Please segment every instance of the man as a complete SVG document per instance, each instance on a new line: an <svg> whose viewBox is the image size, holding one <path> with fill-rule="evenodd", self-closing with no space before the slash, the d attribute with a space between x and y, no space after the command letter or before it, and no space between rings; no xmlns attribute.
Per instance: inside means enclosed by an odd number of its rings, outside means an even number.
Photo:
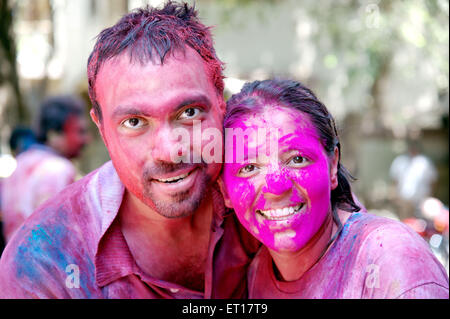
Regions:
<svg viewBox="0 0 450 319"><path fill-rule="evenodd" d="M29 128L21 125L17 125L12 131L9 140L9 144L12 155L16 157L21 153L27 150L31 146L36 143L35 133ZM2 192L2 185L3 179L0 179L0 227L1 231L0 238L0 257L5 245L5 241L3 231L4 229L1 210L2 210L2 202L1 204L2 198L1 194Z"/></svg>
<svg viewBox="0 0 450 319"><path fill-rule="evenodd" d="M407 139L407 153L397 156L392 162L389 173L391 178L395 183L397 192L396 197L396 203L398 207L398 216L402 220L412 217L421 217L420 206L424 200L432 195L433 186L437 179L437 172L435 167L431 160L425 155L420 152L420 146L417 140Z"/></svg>
<svg viewBox="0 0 450 319"><path fill-rule="evenodd" d="M186 4L168 2L162 9L148 8L137 10L123 17L116 25L101 32L88 62L89 93L93 104L91 115L99 130L112 160L69 187L38 210L26 223L7 247L0 262L0 293L2 297L75 298L239 298L244 296L246 270L257 244L239 224L234 215L225 213L223 199L216 184L222 163L192 162L174 163L172 153L178 144L171 131L182 128L192 133L194 122L200 122L203 129L211 128L222 131L222 121L225 105L223 97L222 65L216 56L208 28L199 22L196 12ZM191 145L193 157L200 152Z"/></svg>
<svg viewBox="0 0 450 319"><path fill-rule="evenodd" d="M11 176L3 181L2 204L3 231L7 243L21 224L40 205L75 180L76 170L70 160L78 156L81 150L88 140L85 120L83 114L84 104L81 99L71 96L56 96L49 98L42 103L39 119L39 128L38 137L40 144L36 141L29 131L15 131L11 143L12 148L17 147L17 167ZM16 137L22 133L23 138Z"/></svg>

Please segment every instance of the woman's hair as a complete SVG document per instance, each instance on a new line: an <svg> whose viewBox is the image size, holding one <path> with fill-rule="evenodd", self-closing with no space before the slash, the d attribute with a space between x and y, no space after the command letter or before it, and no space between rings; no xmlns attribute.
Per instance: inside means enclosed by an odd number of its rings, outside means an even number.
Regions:
<svg viewBox="0 0 450 319"><path fill-rule="evenodd" d="M336 207L351 212L359 211L360 207L354 202L352 194L350 182L355 180L340 162L340 144L338 135L334 120L328 110L317 98L312 91L300 83L292 80L282 79L270 79L272 80L257 81L250 83L246 83L240 92L232 96L227 102L227 107L224 122L224 127L229 128L235 120L244 115L249 114L254 114L262 111L266 107L270 107L274 105L279 105L292 108L308 115L309 118L319 134L320 140L327 154L331 157L334 153L335 146L339 152L339 157L337 166L338 186L331 193L331 200L333 216L338 225L342 226L337 217Z"/></svg>

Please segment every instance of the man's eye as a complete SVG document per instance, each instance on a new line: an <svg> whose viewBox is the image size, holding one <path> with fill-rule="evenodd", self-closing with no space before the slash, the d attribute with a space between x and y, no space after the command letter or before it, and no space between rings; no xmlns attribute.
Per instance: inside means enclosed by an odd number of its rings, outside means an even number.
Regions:
<svg viewBox="0 0 450 319"><path fill-rule="evenodd" d="M299 167L300 166L304 166L309 163L309 160L307 158L297 155L290 160L288 164Z"/></svg>
<svg viewBox="0 0 450 319"><path fill-rule="evenodd" d="M135 129L140 128L145 125L144 121L142 119L138 118L131 118L124 120L121 124L127 128Z"/></svg>
<svg viewBox="0 0 450 319"><path fill-rule="evenodd" d="M178 119L191 119L197 116L200 112L201 111L197 108L188 108L182 112Z"/></svg>
<svg viewBox="0 0 450 319"><path fill-rule="evenodd" d="M258 169L258 167L252 164L250 164L243 167L241 168L238 173L239 176L247 176L251 175L257 171Z"/></svg>

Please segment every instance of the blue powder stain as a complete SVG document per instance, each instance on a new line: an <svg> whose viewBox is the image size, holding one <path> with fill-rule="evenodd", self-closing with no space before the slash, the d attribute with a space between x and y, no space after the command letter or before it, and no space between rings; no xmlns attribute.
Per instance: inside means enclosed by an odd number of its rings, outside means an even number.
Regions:
<svg viewBox="0 0 450 319"><path fill-rule="evenodd" d="M31 233L25 242L18 247L18 251L15 257L16 271L19 278L26 276L33 280L39 275L38 268L48 268L52 265L52 261L64 270L67 264L68 264L65 257L62 253L60 248L63 243L60 236L53 236L61 234L62 226L57 226L55 230L50 228L44 229L41 225L37 225L29 232Z"/></svg>
<svg viewBox="0 0 450 319"><path fill-rule="evenodd" d="M20 245L14 260L16 265L16 271L18 278L23 278L21 277L26 276L32 279L36 279L39 274L35 265L35 261L42 259L44 252L42 248L42 243L51 243L51 239L45 231L39 224L33 229L31 231L31 235L26 242Z"/></svg>
<svg viewBox="0 0 450 319"><path fill-rule="evenodd" d="M63 252L62 245L67 242L67 237L68 231L65 226L60 224L55 224L51 230L52 237L57 245L55 246L49 251L51 260L55 263L60 270L64 272L63 276L65 279L67 275L70 275L66 271L67 266L71 264L75 264L80 266L80 260L75 260L73 255L66 256ZM95 282L95 267L91 260L87 255L82 260L84 264L88 260L88 265L87 274L85 269L80 269L80 289L73 289L71 293L77 293L81 294L80 297L85 297L90 298L91 296L90 291L86 285L91 282Z"/></svg>
<svg viewBox="0 0 450 319"><path fill-rule="evenodd" d="M56 220L54 214L49 214L44 216L53 215L53 218L43 219L44 224L39 224L35 226L29 231L28 236L18 247L14 260L16 267L16 274L18 279L22 279L26 276L33 284L37 284L45 279L48 274L54 274L54 278L60 277L61 285L65 285L65 279L69 275L66 271L66 267L71 264L82 264L88 266L83 270L80 269L80 289L73 289L72 293L84 297L91 297L89 286L95 282L95 266L89 256L84 252L81 243L75 243L75 247L81 247L78 251L80 260L73 260L77 254L66 254L68 242L68 230L65 224L67 223L66 218L67 213L64 209L60 209L56 216ZM26 231L24 226L22 231Z"/></svg>
<svg viewBox="0 0 450 319"><path fill-rule="evenodd" d="M24 246L22 245L18 247L18 250L16 255L14 261L16 265L16 273L18 278L21 279L25 275L31 279L35 279L38 275L36 268L34 266L30 260L28 249Z"/></svg>
<svg viewBox="0 0 450 319"><path fill-rule="evenodd" d="M32 236L27 239L31 242L34 241L34 242L38 242L42 240L48 243L48 244L52 244L51 238L49 236L41 226L42 225L37 225L36 228L31 231Z"/></svg>

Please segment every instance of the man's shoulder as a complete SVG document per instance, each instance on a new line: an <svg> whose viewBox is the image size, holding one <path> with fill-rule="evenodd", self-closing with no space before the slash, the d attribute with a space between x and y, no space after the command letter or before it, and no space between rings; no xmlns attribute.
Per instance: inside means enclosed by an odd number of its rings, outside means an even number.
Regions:
<svg viewBox="0 0 450 319"><path fill-rule="evenodd" d="M105 168L108 168L108 163L91 172L77 181L68 185L57 194L46 201L35 210L22 226L18 233L24 236L24 232L28 232L37 225L41 227L51 227L55 226L70 229L72 234L80 233L83 237L88 229L95 228L96 220L101 218L102 210L101 202L103 193L108 193L108 190L102 189L103 184L107 184L112 187L109 174L104 174Z"/></svg>
<svg viewBox="0 0 450 319"><path fill-rule="evenodd" d="M68 251L72 248L70 244L74 242L78 238L82 238L89 235L95 225L92 214L90 214L83 190L89 179L84 178L68 186L57 195L51 198L44 203L24 222L11 239L6 248L2 259L6 258L10 252L15 260L25 257L33 261L41 260L49 251L57 252Z"/></svg>
<svg viewBox="0 0 450 319"><path fill-rule="evenodd" d="M47 287L53 283L59 290L67 275L67 268L76 265L85 276L92 276L95 272L94 263L98 240L101 235L103 223L101 217L102 209L97 189L100 169L92 172L78 181L68 186L58 194L41 205L19 228L5 248L0 263L0 283L11 286L12 281L25 285L33 286L40 285ZM95 283L95 279L91 278L85 282Z"/></svg>
<svg viewBox="0 0 450 319"><path fill-rule="evenodd" d="M0 283L3 287L2 295L8 298L41 297L47 297L66 298L64 284L67 277L67 269L73 265L83 269L83 275L90 276L94 273L94 257L95 251L89 240L92 230L85 227L80 219L69 217L72 212L63 207L53 210L50 204L47 210L43 209L26 221L7 244L0 261ZM85 225L89 224L86 219Z"/></svg>

